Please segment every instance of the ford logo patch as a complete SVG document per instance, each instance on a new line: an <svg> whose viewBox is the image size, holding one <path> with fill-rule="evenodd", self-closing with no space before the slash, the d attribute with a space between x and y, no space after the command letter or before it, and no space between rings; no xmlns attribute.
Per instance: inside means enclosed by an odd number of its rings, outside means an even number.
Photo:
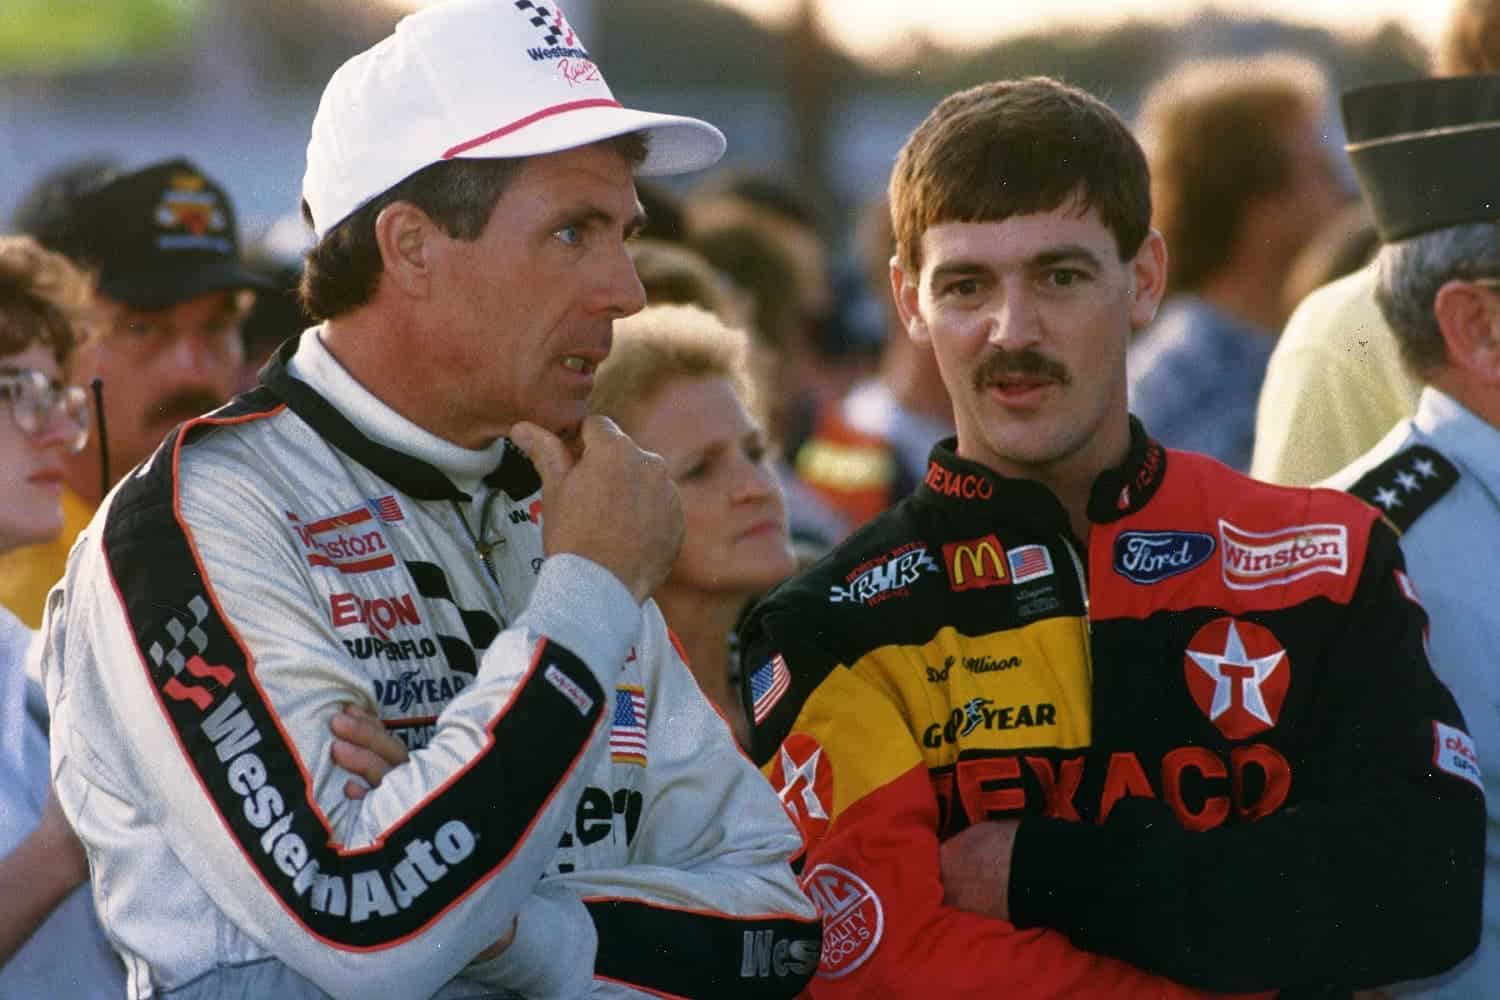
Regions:
<svg viewBox="0 0 1500 1000"><path fill-rule="evenodd" d="M1132 582L1140 584L1154 584L1178 574L1189 571L1207 561L1215 551L1216 539L1205 533L1162 531L1125 531L1114 540L1114 571Z"/></svg>

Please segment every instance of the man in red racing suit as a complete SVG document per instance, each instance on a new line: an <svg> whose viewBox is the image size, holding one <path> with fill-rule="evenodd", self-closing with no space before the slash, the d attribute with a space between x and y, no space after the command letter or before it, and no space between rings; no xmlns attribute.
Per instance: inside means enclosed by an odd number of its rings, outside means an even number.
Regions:
<svg viewBox="0 0 1500 1000"><path fill-rule="evenodd" d="M1437 972L1458 962L1478 942L1485 814L1472 745L1454 700L1431 672L1423 644L1426 616L1407 583L1395 534L1374 509L1339 493L1258 484L1201 455L1165 450L1125 413L1123 347L1130 328L1150 320L1164 281L1162 242L1113 179L1134 169L1134 142L1094 98L1046 79L991 84L948 99L908 141L891 184L898 243L893 282L911 336L933 345L957 409L958 437L937 446L920 489L761 603L743 631L754 753L804 834L803 886L824 913L824 945L813 997L1174 997L1216 991L1323 997ZM1010 180L1004 198L972 206L972 186L941 187L955 147L985 161L971 176ZM1047 189L1036 178L1076 169Z"/></svg>

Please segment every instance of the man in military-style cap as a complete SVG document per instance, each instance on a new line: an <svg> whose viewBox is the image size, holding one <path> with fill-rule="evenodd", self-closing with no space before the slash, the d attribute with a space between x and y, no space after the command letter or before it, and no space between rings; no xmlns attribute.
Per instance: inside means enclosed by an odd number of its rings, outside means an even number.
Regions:
<svg viewBox="0 0 1500 1000"><path fill-rule="evenodd" d="M1468 770L1487 790L1490 842L1486 863L1484 936L1477 952L1451 972L1413 987L1422 997L1490 997L1500 992L1500 878L1494 830L1500 815L1500 689L1491 666L1500 641L1500 614L1491 597L1500 587L1500 566L1491 555L1500 539L1500 224L1500 176L1493 167L1500 157L1500 76L1469 76L1377 85L1345 94L1343 105L1354 165L1373 210L1383 244L1376 261L1376 299L1397 340L1403 364L1424 385L1415 415L1398 423L1377 446L1329 480L1375 504L1400 531L1410 579L1401 585L1428 612L1430 656L1434 670L1451 689L1471 727L1473 742L1456 737L1439 748L1444 757Z"/></svg>

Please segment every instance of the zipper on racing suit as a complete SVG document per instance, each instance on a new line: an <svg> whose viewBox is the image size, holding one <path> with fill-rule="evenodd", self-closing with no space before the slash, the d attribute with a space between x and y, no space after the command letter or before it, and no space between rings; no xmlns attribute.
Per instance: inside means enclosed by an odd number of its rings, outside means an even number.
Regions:
<svg viewBox="0 0 1500 1000"><path fill-rule="evenodd" d="M1065 532L1062 538L1074 569L1079 586L1083 606L1085 630L1086 675L1092 680L1092 625L1089 588L1085 567L1076 545L1071 535Z"/></svg>
<svg viewBox="0 0 1500 1000"><path fill-rule="evenodd" d="M1084 612L1085 621L1091 637L1092 629L1092 624L1090 616L1090 600L1087 576L1084 566L1076 545L1070 535L1064 534L1062 539L1070 557L1080 589Z"/></svg>
<svg viewBox="0 0 1500 1000"><path fill-rule="evenodd" d="M497 607L501 628L508 628L508 616L505 609L504 594L490 556L493 550L507 541L503 535L491 541L483 537L493 504L500 494L500 490L492 488L481 504L479 514L479 533L478 537L468 522L463 509L457 500L452 501L455 511L484 567L494 587L497 599Z"/></svg>

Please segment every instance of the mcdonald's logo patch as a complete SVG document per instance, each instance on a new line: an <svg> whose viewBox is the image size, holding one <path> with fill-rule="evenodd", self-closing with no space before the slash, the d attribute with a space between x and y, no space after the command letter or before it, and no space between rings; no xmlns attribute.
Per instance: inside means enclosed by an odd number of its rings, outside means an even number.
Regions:
<svg viewBox="0 0 1500 1000"><path fill-rule="evenodd" d="M991 534L971 540L943 545L943 551L945 564L952 589L956 591L979 589L1003 585L1011 582L1004 548L995 535Z"/></svg>

